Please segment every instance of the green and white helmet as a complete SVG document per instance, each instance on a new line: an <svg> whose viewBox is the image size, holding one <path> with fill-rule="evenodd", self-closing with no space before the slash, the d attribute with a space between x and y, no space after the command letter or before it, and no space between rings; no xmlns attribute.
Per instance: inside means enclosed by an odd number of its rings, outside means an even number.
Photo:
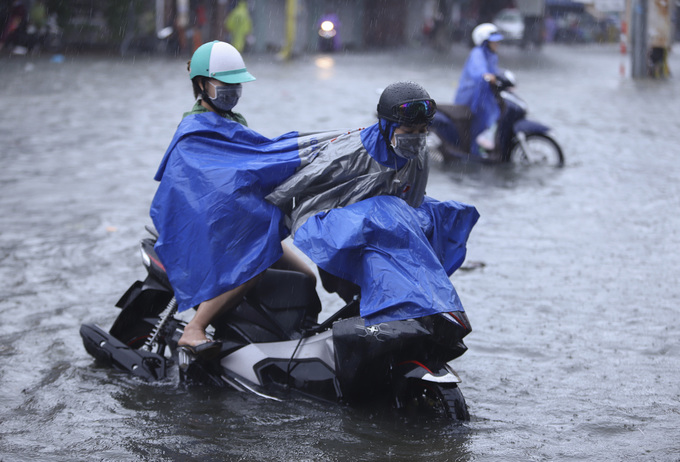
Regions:
<svg viewBox="0 0 680 462"><path fill-rule="evenodd" d="M213 41L201 45L194 53L190 62L190 80L197 76L203 76L221 81L228 84L237 84L256 80L247 70L245 64L241 55L236 48L226 42L218 41Z"/></svg>

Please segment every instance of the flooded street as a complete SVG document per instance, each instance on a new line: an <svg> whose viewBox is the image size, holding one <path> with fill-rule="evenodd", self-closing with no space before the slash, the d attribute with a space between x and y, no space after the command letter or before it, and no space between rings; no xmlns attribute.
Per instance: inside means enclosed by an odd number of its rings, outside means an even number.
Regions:
<svg viewBox="0 0 680 462"><path fill-rule="evenodd" d="M113 306L134 280L145 277L137 249L157 184L152 179L183 112L194 103L185 60L142 57L127 59L67 56L63 64L43 58L0 59L0 317L0 461L114 460L119 461L315 460L555 461L680 461L680 162L680 53L670 55L671 80L635 82L619 74L622 59L616 46L548 46L538 53L502 47L499 64L516 72L518 94L529 103L529 117L553 127L565 154L566 166L560 170L520 169L474 165L433 164L427 194L440 200L453 199L475 205L482 215L468 242L468 261L484 263L478 269L456 272L452 278L474 329L466 339L469 351L454 363L471 415L470 423L417 422L369 409L352 409L294 397L280 404L233 391L188 390L174 381L149 385L97 365L84 349L78 332L82 322L95 322L108 329L119 311ZM246 65L257 81L245 85L238 108L254 129L270 137L286 132L361 127L373 123L380 90L396 80L419 81L439 103L451 101L467 51L462 46L446 54L417 50L369 54L304 57L282 64L269 55L245 55ZM320 291L326 315L340 305L337 298Z"/></svg>

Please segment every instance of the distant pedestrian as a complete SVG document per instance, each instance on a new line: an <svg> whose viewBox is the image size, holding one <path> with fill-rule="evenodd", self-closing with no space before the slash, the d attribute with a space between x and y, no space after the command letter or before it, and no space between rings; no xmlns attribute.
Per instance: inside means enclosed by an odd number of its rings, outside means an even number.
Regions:
<svg viewBox="0 0 680 462"><path fill-rule="evenodd" d="M241 0L238 4L229 14L225 20L224 25L225 29L229 35L231 44L240 52L244 52L247 44L247 39L252 31L252 21L248 9L247 3L245 0Z"/></svg>

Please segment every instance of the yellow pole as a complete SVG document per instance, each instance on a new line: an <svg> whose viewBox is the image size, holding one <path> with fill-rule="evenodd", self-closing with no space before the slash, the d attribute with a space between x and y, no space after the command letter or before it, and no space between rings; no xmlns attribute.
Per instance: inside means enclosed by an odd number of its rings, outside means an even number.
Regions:
<svg viewBox="0 0 680 462"><path fill-rule="evenodd" d="M292 54L296 33L297 2L297 0L286 0L286 42L284 48L281 53L281 57L286 60L292 59Z"/></svg>

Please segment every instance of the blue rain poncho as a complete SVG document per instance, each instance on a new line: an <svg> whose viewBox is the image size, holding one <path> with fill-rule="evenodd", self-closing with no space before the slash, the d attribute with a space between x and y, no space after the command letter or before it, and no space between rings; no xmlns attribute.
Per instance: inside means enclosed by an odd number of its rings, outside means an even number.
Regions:
<svg viewBox="0 0 680 462"><path fill-rule="evenodd" d="M474 207L453 201L439 202L426 196L420 207L413 208L400 198L391 196L377 196L346 207L315 215L299 228L295 236L294 244L301 249L320 267L332 274L357 284L361 289L360 313L368 325L389 321L416 318L441 312L465 311L449 277L465 261L467 237L479 216Z"/></svg>
<svg viewBox="0 0 680 462"><path fill-rule="evenodd" d="M155 248L168 274L180 312L217 296L246 282L276 262L282 255L281 240L288 235L280 209L263 199L273 188L288 177L318 149L326 135L320 134L301 136L296 132L287 133L275 139L269 139L242 125L211 112L186 116L179 126L154 178L160 183L152 203L150 215L160 235Z"/></svg>
<svg viewBox="0 0 680 462"><path fill-rule="evenodd" d="M498 71L498 56L484 44L472 49L463 68L457 92L454 99L454 104L464 105L469 107L473 115L471 122L471 149L474 154L478 154L478 147L476 141L477 136L496 122L500 115L500 110L488 82L484 80L483 75L487 73L496 75Z"/></svg>
<svg viewBox="0 0 680 462"><path fill-rule="evenodd" d="M160 184L151 208L151 215L159 234L156 250L168 273L180 310L185 310L242 284L272 265L282 254L280 241L289 234L289 222L300 226L293 242L324 270L358 284L362 290L361 314L370 323L413 318L436 312L463 310L460 301L448 277L463 261L467 237L478 216L475 208L452 202L439 202L424 196L426 178L426 159L396 159L375 126L355 132L302 135L294 131L271 140L237 123L224 119L213 113L187 116L179 126L156 175ZM305 199L296 205L307 203L316 204L297 217L299 222L285 221L282 210L264 198L278 195L287 213L292 206L286 201L297 196ZM295 183L311 172L320 175L310 183ZM345 172L346 152L353 152L354 164ZM322 165L334 165L341 168L317 170ZM320 190L312 188L316 181L324 185ZM340 187L332 194L323 194L333 187ZM344 158L338 165L332 160ZM395 127L385 127L391 134Z"/></svg>

